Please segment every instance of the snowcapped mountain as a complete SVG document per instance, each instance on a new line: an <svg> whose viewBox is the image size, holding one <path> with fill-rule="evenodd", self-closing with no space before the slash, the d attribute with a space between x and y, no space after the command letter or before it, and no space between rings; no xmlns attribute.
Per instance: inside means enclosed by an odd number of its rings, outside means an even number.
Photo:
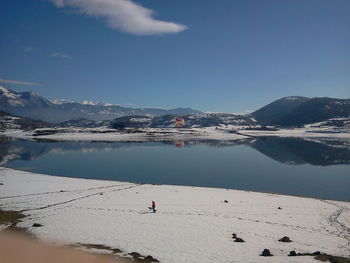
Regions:
<svg viewBox="0 0 350 263"><path fill-rule="evenodd" d="M65 99L52 99L51 102L58 105L67 104L75 103L84 105L101 106L121 106L119 105L108 103L98 102L85 100L79 103L71 100Z"/></svg>
<svg viewBox="0 0 350 263"><path fill-rule="evenodd" d="M185 118L186 127L204 127L222 125L276 125L281 127L288 126L296 126L323 121L334 118L350 118L350 99L322 98L311 98L296 96L285 97L275 101L248 115L243 115L219 113L205 114L199 111L188 108L177 108L168 110L160 108L131 108L105 103L89 101L84 101L80 103L65 99L54 100L50 101L36 93L32 92L16 92L0 86L0 110L18 116L41 120L52 123L60 123L72 120L73 124L77 125L81 123L85 124L89 121L109 121L128 116L141 116L141 118L150 118L141 125L140 122L134 123L127 118L118 120L121 125L141 126L145 125L155 127L167 127L173 124L173 116L180 115Z"/></svg>
<svg viewBox="0 0 350 263"><path fill-rule="evenodd" d="M7 107L40 107L48 107L52 106L53 103L34 92L16 92L5 88L0 86L0 105L1 109L3 109Z"/></svg>
<svg viewBox="0 0 350 263"><path fill-rule="evenodd" d="M75 103L74 101L66 99L54 99L50 101L53 103L59 105L69 103Z"/></svg>
<svg viewBox="0 0 350 263"><path fill-rule="evenodd" d="M108 103L98 102L84 100L81 104L86 105L101 106L119 106L121 105L116 105Z"/></svg>
<svg viewBox="0 0 350 263"><path fill-rule="evenodd" d="M76 118L82 118L95 121L110 120L124 116L135 115L156 116L168 114L186 114L201 113L190 108L178 108L169 110L153 108L133 108L123 107L119 105L114 105L106 103L98 103L90 101L85 101L79 103L64 99L61 99L50 101L39 95L33 92L16 92L0 86L0 110L19 116L28 117L33 119L37 119L53 123L58 123L70 120Z"/></svg>

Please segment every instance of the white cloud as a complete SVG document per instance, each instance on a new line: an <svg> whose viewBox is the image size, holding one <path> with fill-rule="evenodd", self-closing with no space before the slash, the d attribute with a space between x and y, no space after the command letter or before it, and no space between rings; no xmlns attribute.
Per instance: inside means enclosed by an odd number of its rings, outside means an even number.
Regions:
<svg viewBox="0 0 350 263"><path fill-rule="evenodd" d="M9 84L25 85L35 86L39 86L42 84L32 82L22 81L12 80L0 78L0 83Z"/></svg>
<svg viewBox="0 0 350 263"><path fill-rule="evenodd" d="M69 59L72 57L68 54L59 52L55 52L48 55L51 57L52 57L64 59Z"/></svg>
<svg viewBox="0 0 350 263"><path fill-rule="evenodd" d="M178 33L185 30L187 27L183 25L172 22L163 21L153 18L154 13L153 10L148 9L129 0L48 0L55 4L58 8L71 7L86 15L96 17L101 17L105 18L107 23L111 28L120 30L121 31L138 35L152 35L157 34Z"/></svg>

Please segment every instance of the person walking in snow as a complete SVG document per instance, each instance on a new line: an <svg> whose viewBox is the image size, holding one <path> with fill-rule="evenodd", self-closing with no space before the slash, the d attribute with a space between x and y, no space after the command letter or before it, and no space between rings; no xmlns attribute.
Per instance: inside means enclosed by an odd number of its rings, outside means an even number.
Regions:
<svg viewBox="0 0 350 263"><path fill-rule="evenodd" d="M156 211L155 206L156 208L156 205L154 201L152 201L152 203L151 207L154 214Z"/></svg>

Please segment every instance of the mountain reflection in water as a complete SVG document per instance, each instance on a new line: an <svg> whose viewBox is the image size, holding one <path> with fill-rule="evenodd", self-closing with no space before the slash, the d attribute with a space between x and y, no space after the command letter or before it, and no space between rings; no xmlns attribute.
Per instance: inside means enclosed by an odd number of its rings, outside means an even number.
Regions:
<svg viewBox="0 0 350 263"><path fill-rule="evenodd" d="M202 140L190 141L185 141L181 140L173 141L151 142L83 142L69 141L65 142L49 141L34 141L14 139L0 136L0 165L4 165L9 162L16 160L34 160L41 156L49 153L62 154L69 152L95 152L108 151L119 148L128 147L134 147L140 145L147 146L172 145L179 148L188 147L192 147L200 145L212 147L231 147L239 145L245 145L253 148L274 160L286 164L296 165L303 164L319 165L324 166L342 164L350 164L350 140L332 139L311 139L293 138L271 137L263 137L249 140L235 141Z"/></svg>
<svg viewBox="0 0 350 263"><path fill-rule="evenodd" d="M0 164L6 167L47 174L80 178L100 179L146 183L215 187L270 192L339 200L350 201L350 192L347 188L350 184L350 140L323 139L315 138L310 139L270 137L253 138L239 141L218 141L212 140L144 142L80 142L36 141L22 140L0 137Z"/></svg>

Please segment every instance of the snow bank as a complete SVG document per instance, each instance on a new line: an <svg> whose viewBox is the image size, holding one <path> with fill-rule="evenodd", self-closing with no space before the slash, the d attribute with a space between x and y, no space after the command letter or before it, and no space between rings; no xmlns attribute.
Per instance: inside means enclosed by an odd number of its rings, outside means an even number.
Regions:
<svg viewBox="0 0 350 263"><path fill-rule="evenodd" d="M151 255L162 262L317 262L311 257L288 257L289 251L304 252L321 251L332 255L349 256L350 226L350 203L271 194L210 188L158 185L145 185L122 182L78 179L41 175L0 167L0 209L21 211L28 216L18 226L27 227L42 239L47 239L66 244L79 243L101 244L128 252L136 251L144 255ZM258 256L264 248L268 248L274 256L266 258ZM244 239L246 243L234 243L231 237L233 232ZM157 204L157 213L150 213L148 207L153 199ZM289 243L277 242L284 236L289 236L293 242ZM34 222L44 224L42 228L30 228Z"/></svg>

